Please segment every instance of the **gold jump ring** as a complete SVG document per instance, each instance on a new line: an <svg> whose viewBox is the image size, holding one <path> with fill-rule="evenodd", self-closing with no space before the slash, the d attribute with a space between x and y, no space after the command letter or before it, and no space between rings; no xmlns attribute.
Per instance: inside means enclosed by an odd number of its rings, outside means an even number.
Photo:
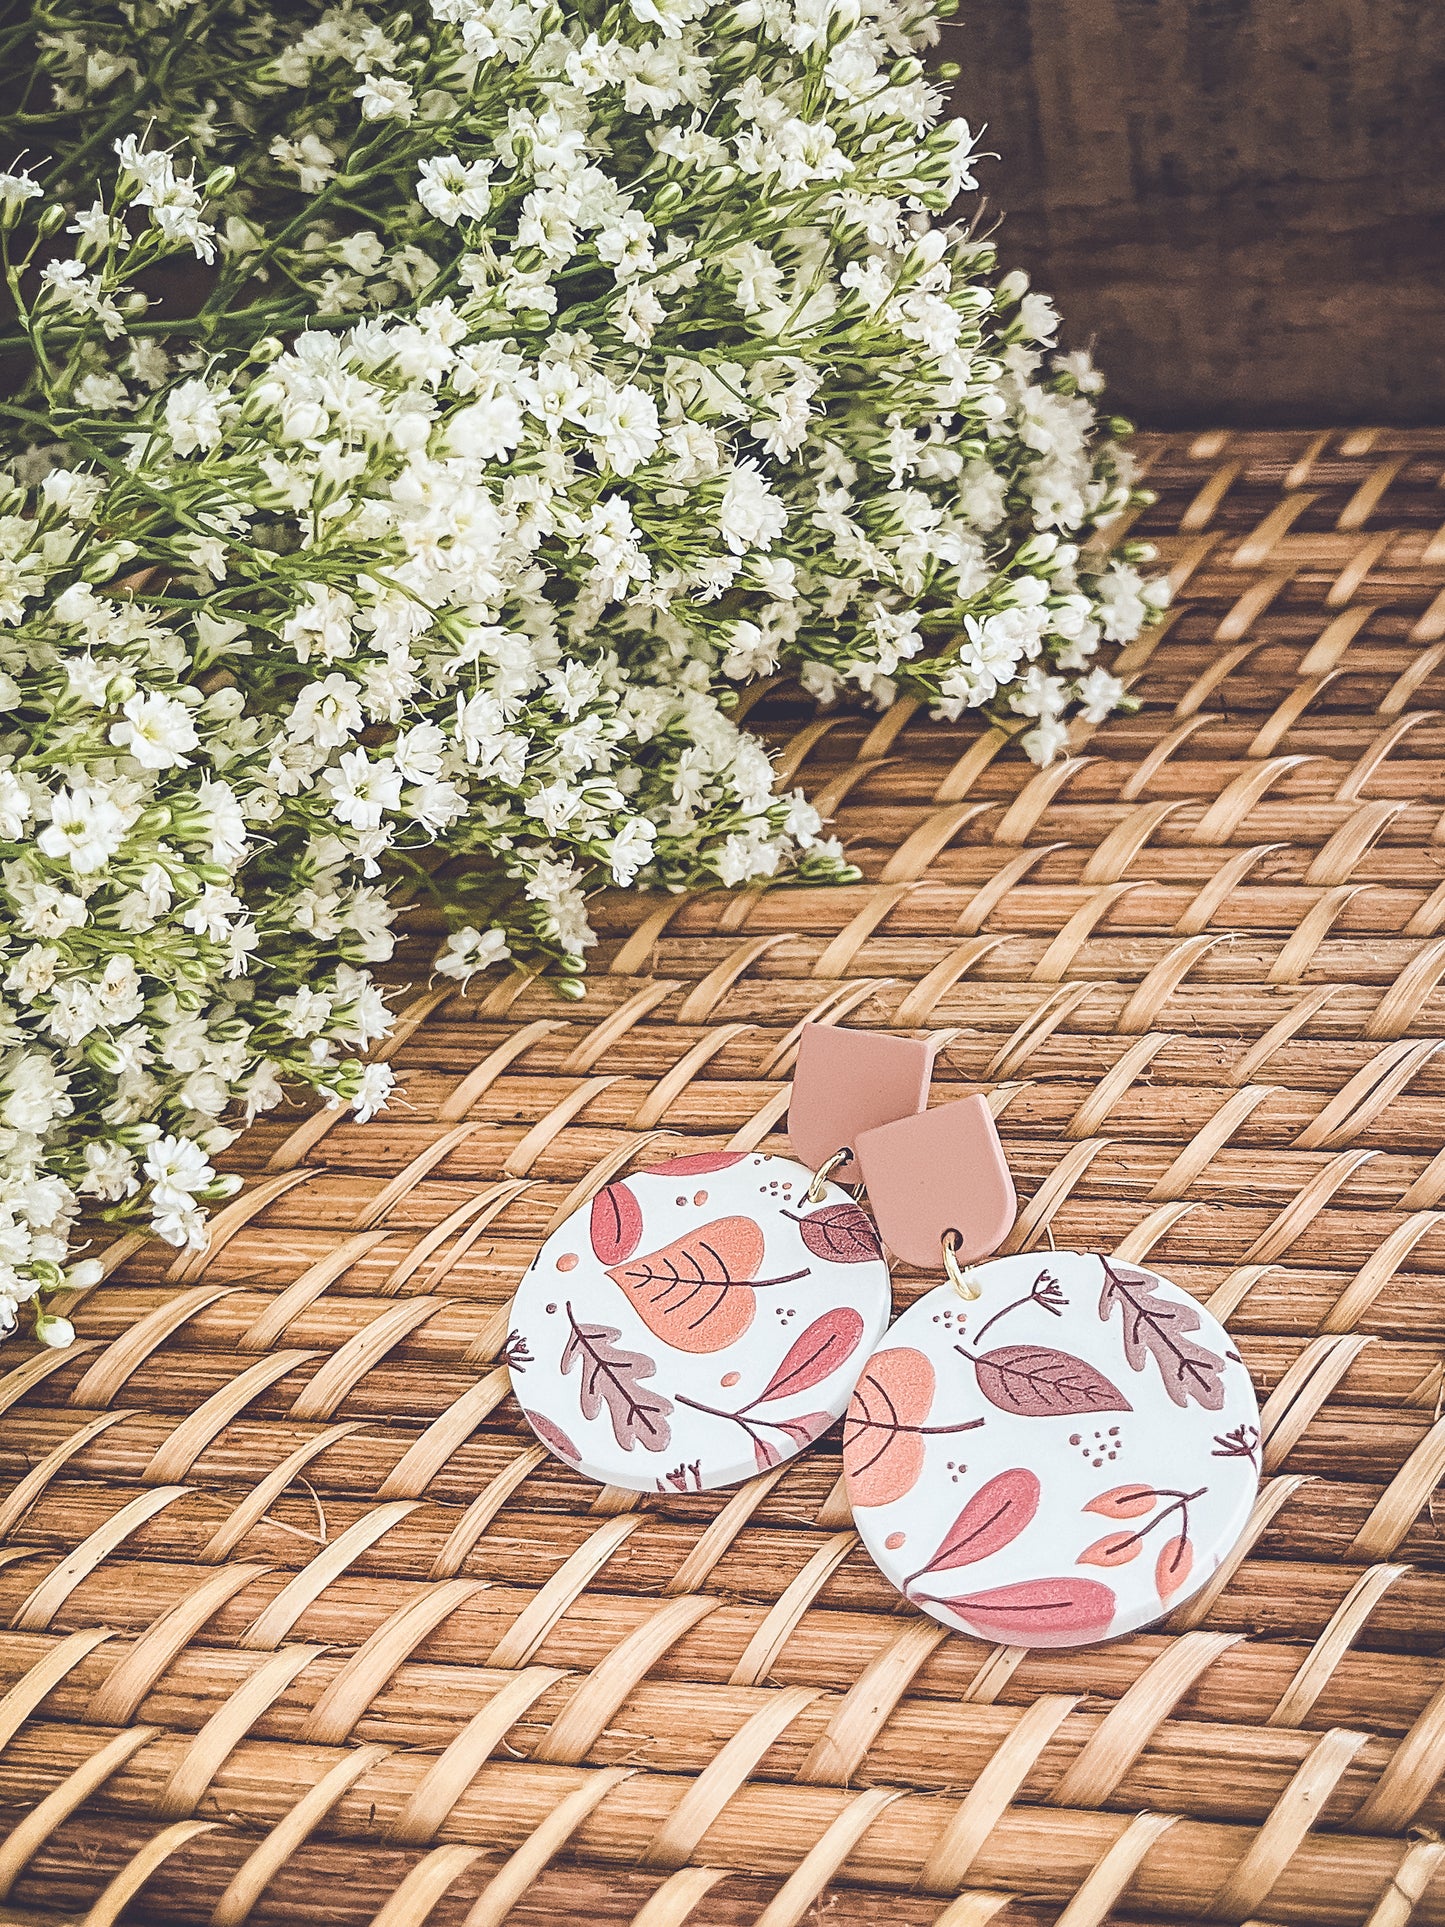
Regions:
<svg viewBox="0 0 1445 1927"><path fill-rule="evenodd" d="M833 1172L848 1161L852 1155L850 1147L844 1147L830 1156L813 1177L806 1194L806 1202L816 1205L822 1201L825 1188Z"/></svg>
<svg viewBox="0 0 1445 1927"><path fill-rule="evenodd" d="M951 1229L944 1234L942 1245L944 1267L950 1283L962 1298L968 1301L977 1300L983 1293L973 1269L962 1266L957 1254L961 1236L956 1229Z"/></svg>

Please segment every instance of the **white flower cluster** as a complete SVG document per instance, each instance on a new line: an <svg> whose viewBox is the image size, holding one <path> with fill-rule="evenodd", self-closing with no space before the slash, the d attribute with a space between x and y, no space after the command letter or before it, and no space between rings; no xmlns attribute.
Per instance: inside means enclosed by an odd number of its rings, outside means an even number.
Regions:
<svg viewBox="0 0 1445 1927"><path fill-rule="evenodd" d="M1047 761L1072 710L1102 717L1121 694L1097 653L1136 634L1159 599L1129 549L1091 573L1083 534L1131 500L1126 458L1097 435L1088 362L1053 354L1054 311L964 229L935 222L971 183L971 141L914 55L934 34L930 8L881 0L634 0L605 12L511 0L334 6L282 20L238 5L205 15L156 0L113 11L51 4L40 51L57 88L50 171L0 175L0 230L33 370L6 416L11 496L0 510L0 940L0 1219L0 1311L59 1281L80 1201L148 1216L173 1243L204 1238L202 1203L226 1192L209 1158L291 1078L367 1113L385 1098L390 1073L354 1058L388 1023L364 966L389 954L392 880L445 902L455 929L436 967L461 981L512 954L552 960L570 989L591 941L585 896L602 883L718 884L847 874L810 805L776 793L768 755L729 715L739 686L786 671L818 700L919 695L943 718L983 708ZM138 287L140 271L173 254L210 271L174 317ZM95 203L92 131L101 100L118 135L116 193Z"/></svg>

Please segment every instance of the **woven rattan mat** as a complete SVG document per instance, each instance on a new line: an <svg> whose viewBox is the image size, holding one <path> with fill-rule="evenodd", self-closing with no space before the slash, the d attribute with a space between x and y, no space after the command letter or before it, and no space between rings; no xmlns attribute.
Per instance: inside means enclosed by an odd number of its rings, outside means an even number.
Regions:
<svg viewBox="0 0 1445 1927"><path fill-rule="evenodd" d="M1156 504L1139 517L1180 592L1174 618L1126 657L1140 712L1078 735L1049 770L902 704L875 723L792 710L782 689L759 711L866 874L854 888L608 902L587 1000L571 1005L525 980L428 991L422 935L396 970L414 984L394 1052L406 1100L375 1124L272 1118L236 1147L247 1182L200 1258L133 1248L80 1308L73 1352L5 1355L0 1640L0 1916L392 1927L551 1923L1093 1927L1104 1920L1445 1923L1443 1543L1431 1505L1445 1462L1445 988L1445 433L1264 433L1145 440ZM1239 1557L1163 1629L1100 1650L1036 1655L946 1635L889 1591L850 1532L835 1439L733 1493L643 1498L590 1487L535 1446L510 1403L500 1355L508 1294L545 1229L633 1158L677 1146L777 1145L798 1026L806 1018L943 1034L935 1096L990 1090L1024 1203L1013 1244L1092 1247L1154 1262L1229 1319L1265 1401L1264 1487Z"/></svg>

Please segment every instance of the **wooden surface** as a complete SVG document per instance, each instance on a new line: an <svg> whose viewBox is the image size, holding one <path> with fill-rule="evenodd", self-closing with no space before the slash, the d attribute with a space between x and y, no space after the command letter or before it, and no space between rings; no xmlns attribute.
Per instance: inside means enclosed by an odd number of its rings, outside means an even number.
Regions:
<svg viewBox="0 0 1445 1927"><path fill-rule="evenodd" d="M1441 421L1445 409L1445 8L1412 0L962 0L959 22L945 30L944 51L964 68L954 101L1002 160L980 167L979 180L1004 220L999 239L1005 260L1026 266L1058 300L1071 346L1094 340L1116 405L1147 423Z"/></svg>
<svg viewBox="0 0 1445 1927"><path fill-rule="evenodd" d="M320 1923L322 1927L681 1927L1098 1927L1107 1919L1388 1927L1445 1924L1445 1559L1434 1496L1445 1462L1445 490L1445 434L1155 438L1143 447L1161 501L1142 515L1182 591L1177 615L1124 659L1142 712L1086 731L1051 770L909 710L814 722L780 690L762 711L866 872L848 889L607 901L588 999L574 1006L521 979L428 990L421 934L397 965L412 986L394 1055L405 1100L376 1123L268 1118L230 1154L248 1181L201 1257L134 1249L75 1309L81 1340L70 1354L5 1352L0 1409L0 1922ZM1155 1264L1227 1319L1264 1400L1264 1487L1238 1559L1163 1627L1093 1651L1027 1653L945 1633L890 1592L852 1535L835 1438L732 1494L635 1496L591 1487L532 1442L498 1365L511 1289L550 1224L622 1168L684 1147L778 1146L797 1027L807 1017L943 1036L935 1098L989 1091L1023 1199L1015 1247L1088 1247ZM900 1308L932 1282L899 1266Z"/></svg>

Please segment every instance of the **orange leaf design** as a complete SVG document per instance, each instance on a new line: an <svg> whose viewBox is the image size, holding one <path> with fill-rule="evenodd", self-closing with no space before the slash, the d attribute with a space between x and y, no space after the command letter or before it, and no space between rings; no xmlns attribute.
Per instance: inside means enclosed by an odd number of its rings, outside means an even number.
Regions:
<svg viewBox="0 0 1445 1927"><path fill-rule="evenodd" d="M1162 1604L1180 1591L1187 1582L1192 1571L1193 1555L1191 1543L1187 1536L1182 1535L1168 1541L1161 1549L1156 1564L1156 1584Z"/></svg>
<svg viewBox="0 0 1445 1927"><path fill-rule="evenodd" d="M1094 1498L1082 1507L1083 1511L1113 1518L1131 1518L1143 1516L1153 1508L1159 1496L1155 1488L1142 1484L1129 1484L1110 1489Z"/></svg>
<svg viewBox="0 0 1445 1927"><path fill-rule="evenodd" d="M764 1237L759 1225L750 1218L738 1216L719 1219L690 1231L662 1248L608 1267L608 1274L629 1297L642 1320L655 1335L678 1350L693 1353L714 1353L734 1343L751 1326L756 1310L755 1289L792 1281L807 1274L801 1271L765 1281L755 1278L764 1256Z"/></svg>
<svg viewBox="0 0 1445 1927"><path fill-rule="evenodd" d="M1138 1556L1143 1544L1138 1532L1115 1532L1106 1535L1092 1544L1079 1554L1076 1563L1106 1567L1120 1566L1131 1561Z"/></svg>
<svg viewBox="0 0 1445 1927"><path fill-rule="evenodd" d="M921 1429L933 1402L936 1376L927 1356L914 1348L900 1347L873 1354L856 1388L844 1425L844 1466L851 1503L856 1506L880 1506L900 1498L914 1486L924 1466L925 1442Z"/></svg>

